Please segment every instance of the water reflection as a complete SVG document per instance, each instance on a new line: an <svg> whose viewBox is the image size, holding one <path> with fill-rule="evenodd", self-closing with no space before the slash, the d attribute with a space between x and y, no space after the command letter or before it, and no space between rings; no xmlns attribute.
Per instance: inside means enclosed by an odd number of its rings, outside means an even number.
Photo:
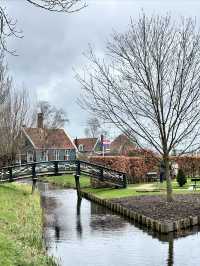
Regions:
<svg viewBox="0 0 200 266"><path fill-rule="evenodd" d="M199 251L198 246L200 245L199 228L195 226L194 230L187 230L178 234L160 235L145 228L132 223L106 209L101 206L83 199L78 201L75 190L68 190L50 189L46 187L41 194L41 202L44 212L44 237L49 254L61 259L60 260L60 265L65 266L128 266L137 265L152 266L193 265L200 265ZM193 253L191 256L191 249Z"/></svg>
<svg viewBox="0 0 200 266"><path fill-rule="evenodd" d="M77 235L80 239L82 236L82 230L83 232L81 221L81 206L82 198L78 197L77 198L77 205L76 210L77 210L76 225Z"/></svg>
<svg viewBox="0 0 200 266"><path fill-rule="evenodd" d="M168 245L168 261L167 259L168 264L166 265L171 266L173 265L174 257L174 240L175 239L171 238L168 243L169 247Z"/></svg>
<svg viewBox="0 0 200 266"><path fill-rule="evenodd" d="M127 222L120 217L121 216L116 215L108 209L100 205L94 204L96 203L91 202L90 204L91 208L91 213L90 226L92 230L103 231L101 232L106 231L111 232L114 230L122 229L122 228L126 226Z"/></svg>

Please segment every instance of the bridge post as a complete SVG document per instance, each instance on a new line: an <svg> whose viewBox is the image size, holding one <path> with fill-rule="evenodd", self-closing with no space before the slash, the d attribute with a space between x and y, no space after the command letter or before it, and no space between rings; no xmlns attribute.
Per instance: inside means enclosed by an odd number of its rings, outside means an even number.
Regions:
<svg viewBox="0 0 200 266"><path fill-rule="evenodd" d="M36 164L34 162L32 165L32 178L34 179L36 176L36 172L35 167L36 169Z"/></svg>
<svg viewBox="0 0 200 266"><path fill-rule="evenodd" d="M13 180L13 176L12 173L13 175L12 167L9 167L9 182L12 182Z"/></svg>
<svg viewBox="0 0 200 266"><path fill-rule="evenodd" d="M76 175L79 175L80 177L81 174L80 161L76 161Z"/></svg>
<svg viewBox="0 0 200 266"><path fill-rule="evenodd" d="M126 188L127 186L127 179L126 174L123 174L123 188Z"/></svg>
<svg viewBox="0 0 200 266"><path fill-rule="evenodd" d="M34 193L36 186L37 179L36 172L36 168L35 170L36 166L36 163L33 163L32 166L32 195Z"/></svg>
<svg viewBox="0 0 200 266"><path fill-rule="evenodd" d="M104 180L103 176L104 178L103 174L104 175L103 167L101 167L100 170L100 180L103 181Z"/></svg>
<svg viewBox="0 0 200 266"><path fill-rule="evenodd" d="M75 174L74 177L75 177L75 181L77 193L78 198L81 199L82 198L81 194L80 183L80 175Z"/></svg>
<svg viewBox="0 0 200 266"><path fill-rule="evenodd" d="M54 161L54 171L55 175L58 175L59 171L58 166L58 161Z"/></svg>

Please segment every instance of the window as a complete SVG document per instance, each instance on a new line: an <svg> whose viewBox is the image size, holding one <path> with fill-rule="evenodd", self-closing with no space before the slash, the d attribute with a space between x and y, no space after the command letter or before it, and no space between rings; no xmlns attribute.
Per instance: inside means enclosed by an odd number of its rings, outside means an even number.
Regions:
<svg viewBox="0 0 200 266"><path fill-rule="evenodd" d="M69 160L69 150L65 150L65 160Z"/></svg>
<svg viewBox="0 0 200 266"><path fill-rule="evenodd" d="M44 152L44 160L47 161L48 161L48 150Z"/></svg>
<svg viewBox="0 0 200 266"><path fill-rule="evenodd" d="M80 144L78 147L78 149L81 153L84 149L84 148L83 144Z"/></svg>
<svg viewBox="0 0 200 266"><path fill-rule="evenodd" d="M33 162L33 152L27 152L27 162Z"/></svg>
<svg viewBox="0 0 200 266"><path fill-rule="evenodd" d="M54 152L55 160L59 160L59 150L55 150Z"/></svg>

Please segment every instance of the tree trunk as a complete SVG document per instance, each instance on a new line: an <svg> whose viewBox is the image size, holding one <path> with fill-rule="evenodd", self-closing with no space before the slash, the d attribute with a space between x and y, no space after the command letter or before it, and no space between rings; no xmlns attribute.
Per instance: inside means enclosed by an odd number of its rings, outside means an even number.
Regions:
<svg viewBox="0 0 200 266"><path fill-rule="evenodd" d="M169 157L168 155L164 155L163 157L165 168L165 176L166 180L167 196L167 201L169 202L173 201L172 190L171 176L170 171Z"/></svg>

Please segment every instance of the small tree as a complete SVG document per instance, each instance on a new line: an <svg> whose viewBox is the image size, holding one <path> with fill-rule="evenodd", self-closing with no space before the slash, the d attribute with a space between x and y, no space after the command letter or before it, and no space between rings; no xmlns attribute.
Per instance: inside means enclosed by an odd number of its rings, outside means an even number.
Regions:
<svg viewBox="0 0 200 266"><path fill-rule="evenodd" d="M180 187L181 187L187 183L187 178L183 170L181 169L179 169L178 172L177 177L177 181Z"/></svg>

